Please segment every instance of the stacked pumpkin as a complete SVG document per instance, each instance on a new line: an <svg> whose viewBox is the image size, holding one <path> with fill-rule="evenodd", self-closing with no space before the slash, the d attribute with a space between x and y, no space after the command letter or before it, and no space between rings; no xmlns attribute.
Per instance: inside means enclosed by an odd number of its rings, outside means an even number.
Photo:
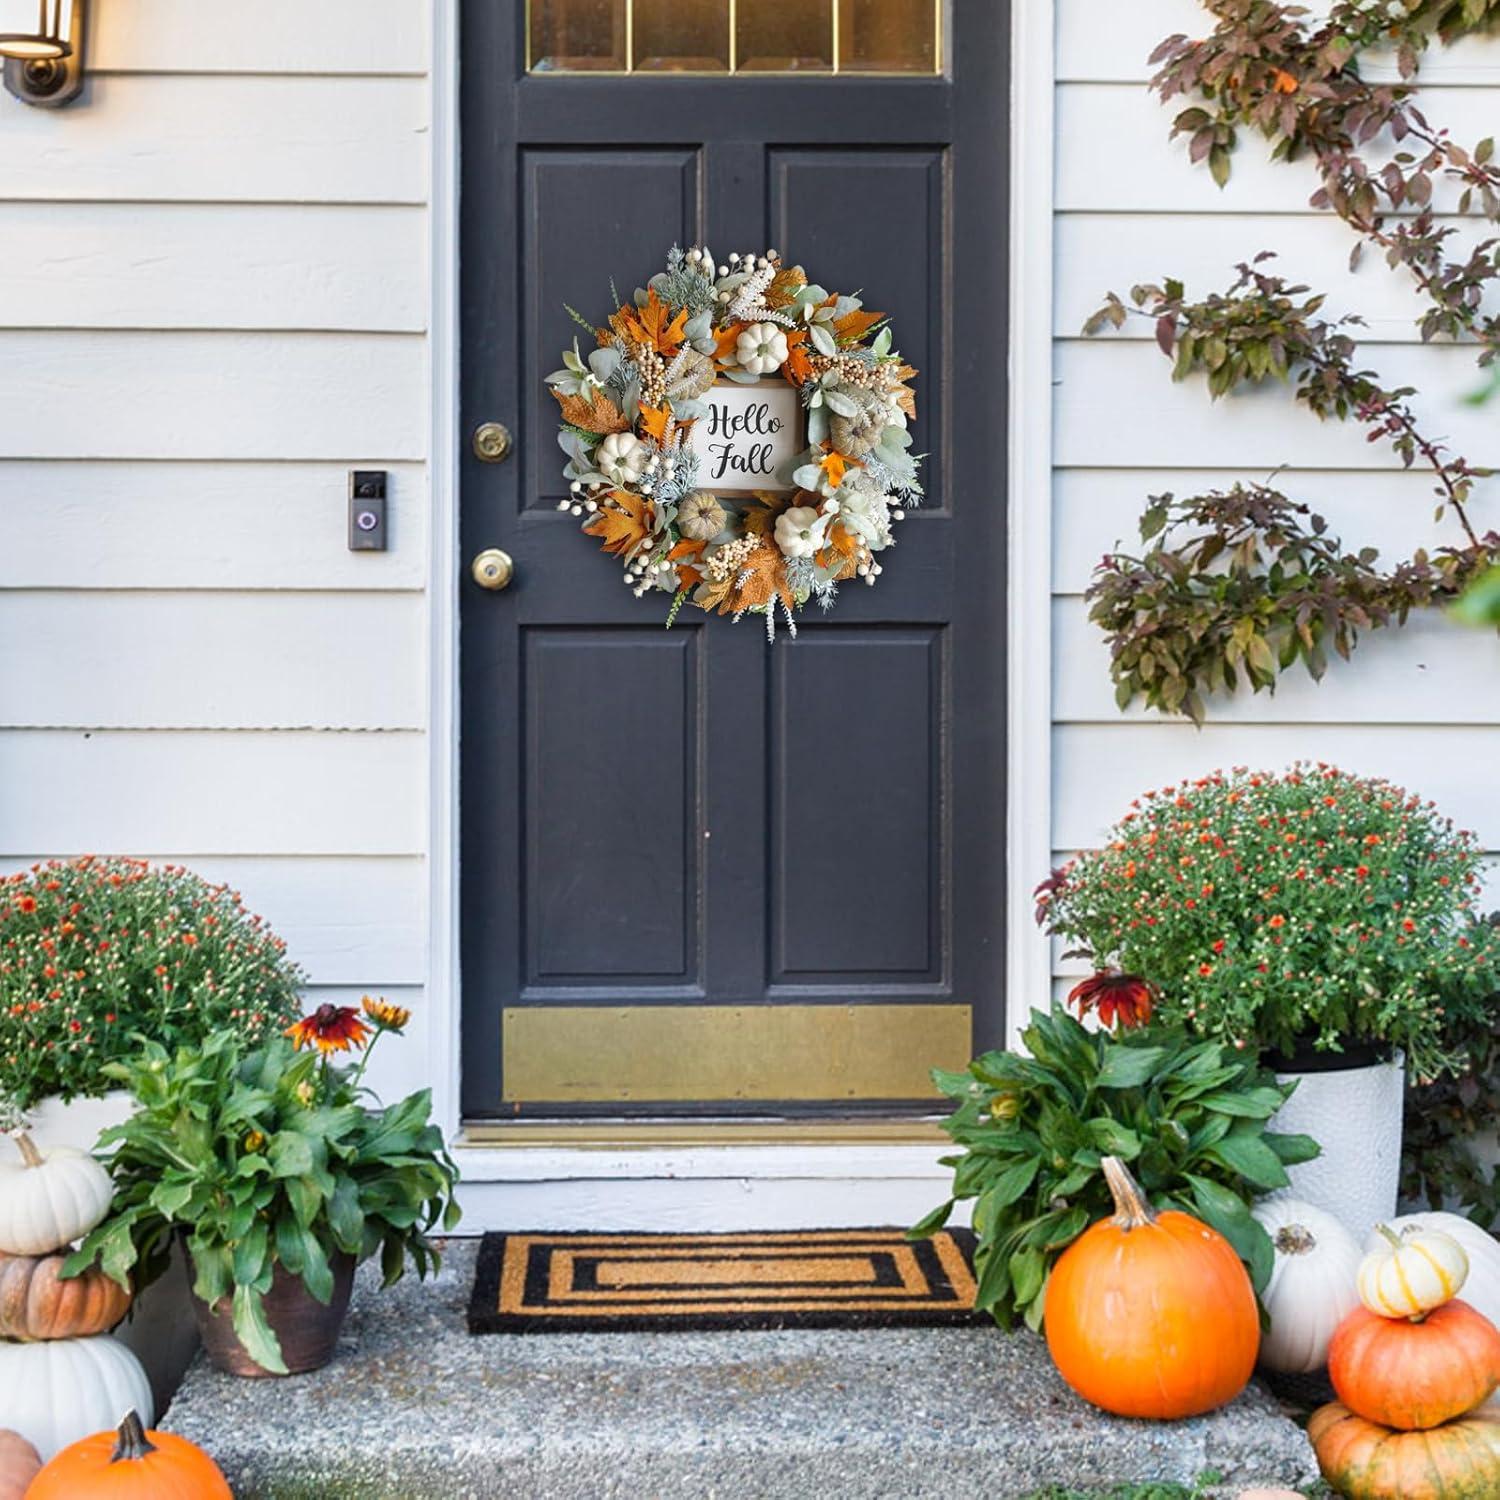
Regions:
<svg viewBox="0 0 1500 1500"><path fill-rule="evenodd" d="M152 1419L152 1396L146 1376L135 1356L108 1333L126 1313L131 1297L98 1269L66 1281L60 1274L71 1244L97 1226L109 1211L114 1189L106 1170L88 1153L61 1146L41 1151L25 1134L16 1137L20 1161L0 1162L0 1457L25 1458L11 1435L18 1435L45 1460L78 1439L115 1425L133 1409ZM4 1475L11 1466L0 1462L0 1498L6 1495Z"/></svg>
<svg viewBox="0 0 1500 1500"><path fill-rule="evenodd" d="M1356 1274L1359 1303L1341 1320L1328 1346L1328 1374L1339 1400L1317 1410L1308 1427L1324 1477L1348 1500L1442 1500L1500 1496L1500 1419L1477 1410L1500 1385L1500 1331L1482 1311L1456 1297L1471 1273L1469 1257L1454 1235L1418 1222L1401 1229L1380 1227ZM1500 1259L1487 1235L1482 1237L1488 1252ZM1495 1286L1484 1286L1487 1298L1495 1295Z"/></svg>

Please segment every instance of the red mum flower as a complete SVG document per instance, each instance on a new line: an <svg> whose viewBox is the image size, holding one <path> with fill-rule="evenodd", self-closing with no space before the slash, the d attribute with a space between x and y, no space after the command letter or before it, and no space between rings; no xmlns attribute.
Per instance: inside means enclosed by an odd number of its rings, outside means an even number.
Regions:
<svg viewBox="0 0 1500 1500"><path fill-rule="evenodd" d="M287 1027L284 1034L292 1038L298 1050L315 1046L324 1054L349 1051L354 1047L363 1046L369 1034L369 1028L354 1007L323 1004L313 1013Z"/></svg>
<svg viewBox="0 0 1500 1500"><path fill-rule="evenodd" d="M1112 971L1101 971L1075 985L1068 997L1068 1003L1076 1006L1080 1017L1086 1016L1091 1010L1096 1011L1104 1026L1112 1026L1117 1020L1122 1028L1143 1025L1150 1017L1153 1003L1151 987L1144 978Z"/></svg>

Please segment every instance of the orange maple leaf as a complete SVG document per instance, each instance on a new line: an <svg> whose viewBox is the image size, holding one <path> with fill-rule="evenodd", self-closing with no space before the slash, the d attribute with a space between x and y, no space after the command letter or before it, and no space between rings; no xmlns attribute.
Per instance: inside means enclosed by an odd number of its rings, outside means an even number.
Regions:
<svg viewBox="0 0 1500 1500"><path fill-rule="evenodd" d="M859 466L855 461L834 450L830 450L818 461L827 476L830 484L836 489L842 482L850 466Z"/></svg>
<svg viewBox="0 0 1500 1500"><path fill-rule="evenodd" d="M666 435L666 428L670 413L669 408L665 405L659 408L642 404L640 419L641 425L646 434L653 438L659 443L664 443Z"/></svg>
<svg viewBox="0 0 1500 1500"><path fill-rule="evenodd" d="M788 349L787 357L782 366L782 374L790 383L799 386L811 378L813 372L807 353L808 335L806 329L795 329L787 333L786 337Z"/></svg>
<svg viewBox="0 0 1500 1500"><path fill-rule="evenodd" d="M612 490L601 504L597 513L582 529L585 533L600 538L605 552L622 555L650 535L652 512L651 503L644 498L618 489Z"/></svg>
<svg viewBox="0 0 1500 1500"><path fill-rule="evenodd" d="M559 403L563 420L576 427L599 434L611 434L627 430L630 423L620 410L602 391L596 392L591 402L580 395L566 395L554 387L553 394Z"/></svg>
<svg viewBox="0 0 1500 1500"><path fill-rule="evenodd" d="M833 326L838 342L858 342L872 327L880 322L887 316L883 313L860 309L851 312L834 322Z"/></svg>
<svg viewBox="0 0 1500 1500"><path fill-rule="evenodd" d="M680 587L694 587L703 581L703 574L698 565L708 541L682 539L668 552L668 559L678 564L676 570Z"/></svg>
<svg viewBox="0 0 1500 1500"><path fill-rule="evenodd" d="M626 326L637 342L651 345L661 354L671 353L683 342L687 313L687 308L680 309L675 318L670 317L670 310L653 288L648 293L647 305L633 313L623 310Z"/></svg>
<svg viewBox="0 0 1500 1500"><path fill-rule="evenodd" d="M834 577L839 580L855 576L859 546L857 539L837 520L829 529L827 536L828 546L817 554L815 560L818 566L826 570L837 568Z"/></svg>
<svg viewBox="0 0 1500 1500"><path fill-rule="evenodd" d="M716 369L722 370L727 362L734 357L739 334L749 325L741 321L736 321L715 330L716 348L713 357Z"/></svg>

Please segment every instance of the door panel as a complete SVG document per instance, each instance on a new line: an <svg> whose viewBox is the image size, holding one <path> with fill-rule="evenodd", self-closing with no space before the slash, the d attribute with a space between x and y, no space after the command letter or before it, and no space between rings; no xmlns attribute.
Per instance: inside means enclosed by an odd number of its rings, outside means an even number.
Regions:
<svg viewBox="0 0 1500 1500"><path fill-rule="evenodd" d="M698 891L699 887L697 653L699 634L642 627L606 631L545 628L525 632L524 662L527 739L525 759L527 925L525 929L526 1001L543 1002L547 986L622 987L628 999L644 985L694 985L699 977ZM578 745L600 746L602 753L580 765Z"/></svg>
<svg viewBox="0 0 1500 1500"><path fill-rule="evenodd" d="M517 455L498 465L463 457L460 566L486 546L513 554L516 581L494 595L464 583L461 614L464 1105L469 1117L639 1112L712 1114L931 1109L926 1071L1003 1037L1004 441L1005 6L954 6L951 77L526 76L521 6L463 7L463 422L503 421L518 434ZM592 343L562 305L603 321L613 278L623 299L659 268L672 241L745 251L774 246L830 289L855 292L893 317L898 347L920 371L915 439L929 502L905 521L876 588L846 586L831 615L804 614L796 642L686 608L668 633L659 601L634 599L610 560L564 511L556 409L542 382L573 338Z"/></svg>

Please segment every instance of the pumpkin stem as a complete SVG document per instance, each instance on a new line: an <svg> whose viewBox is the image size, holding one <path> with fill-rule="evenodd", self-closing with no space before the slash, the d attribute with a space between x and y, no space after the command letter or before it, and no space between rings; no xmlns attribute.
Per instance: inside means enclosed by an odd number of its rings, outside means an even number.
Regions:
<svg viewBox="0 0 1500 1500"><path fill-rule="evenodd" d="M1156 1223L1156 1214L1126 1166L1118 1157L1104 1156L1100 1164L1113 1197L1116 1211L1113 1222L1121 1229L1126 1231Z"/></svg>
<svg viewBox="0 0 1500 1500"><path fill-rule="evenodd" d="M1282 1226L1273 1238L1273 1243L1276 1250L1285 1255L1302 1255L1308 1253L1317 1247L1317 1242L1313 1234L1303 1225L1294 1223Z"/></svg>
<svg viewBox="0 0 1500 1500"><path fill-rule="evenodd" d="M23 1132L18 1133L14 1138L27 1168L39 1168L45 1164L45 1159L27 1133Z"/></svg>
<svg viewBox="0 0 1500 1500"><path fill-rule="evenodd" d="M1394 1248L1399 1249L1403 1247L1403 1242L1398 1234L1385 1224L1378 1224L1376 1227L1378 1231Z"/></svg>
<svg viewBox="0 0 1500 1500"><path fill-rule="evenodd" d="M156 1451L156 1447L147 1438L138 1412L132 1409L118 1427L117 1443L111 1455L110 1462L137 1461Z"/></svg>

